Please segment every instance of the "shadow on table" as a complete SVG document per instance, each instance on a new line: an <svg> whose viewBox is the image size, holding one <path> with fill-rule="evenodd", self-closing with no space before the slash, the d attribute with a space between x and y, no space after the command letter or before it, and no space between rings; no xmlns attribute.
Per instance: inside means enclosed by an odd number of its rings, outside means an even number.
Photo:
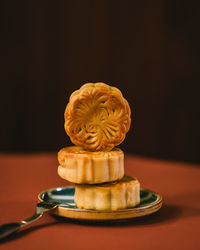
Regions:
<svg viewBox="0 0 200 250"><path fill-rule="evenodd" d="M138 218L129 219L127 220L104 221L84 221L72 219L64 218L56 216L52 216L57 219L56 220L56 221L49 223L42 224L34 226L34 225L24 229L7 237L4 239L0 240L0 244L3 243L17 239L23 237L36 230L38 230L45 227L49 227L54 225L58 225L63 223L83 225L90 226L108 226L112 227L131 226L135 226L150 225L159 223L163 223L167 221L175 220L181 216L182 211L179 207L172 205L168 205L166 204L157 212L153 214Z"/></svg>

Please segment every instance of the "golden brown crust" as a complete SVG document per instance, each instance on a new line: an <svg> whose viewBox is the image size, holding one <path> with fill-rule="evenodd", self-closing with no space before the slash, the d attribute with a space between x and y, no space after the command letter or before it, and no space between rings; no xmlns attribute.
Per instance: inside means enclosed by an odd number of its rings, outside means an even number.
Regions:
<svg viewBox="0 0 200 250"><path fill-rule="evenodd" d="M75 185L75 198L74 196L75 203L78 208L90 209L103 210L108 210L112 211L122 209L133 207L140 203L140 184L138 180L129 176L126 176L119 181L103 184L90 185L84 184L86 185Z"/></svg>
<svg viewBox="0 0 200 250"><path fill-rule="evenodd" d="M58 152L58 160L61 165L66 159L66 158L70 157L74 157L78 159L81 158L91 156L94 158L95 157L103 157L106 155L124 155L123 151L121 149L117 148L113 148L112 150L106 151L94 151L96 152L86 150L82 147L76 146L71 146L63 148Z"/></svg>
<svg viewBox="0 0 200 250"><path fill-rule="evenodd" d="M82 184L81 187L84 188L98 188L96 189L100 188L104 188L106 189L112 187L115 189L117 189L121 187L123 185L129 183L139 183L139 181L134 177L129 176L125 175L120 180L116 181L109 182L105 183L97 184L93 184L92 186L88 184ZM79 185L78 183L77 185Z"/></svg>
<svg viewBox="0 0 200 250"><path fill-rule="evenodd" d="M87 183L92 184L108 182L117 180L121 179L124 175L124 154L122 150L115 148L110 151L103 151L93 152L85 150L78 146L72 146L61 149L58 153L58 160L60 164L58 167L58 175L62 178L71 182L76 183Z"/></svg>
<svg viewBox="0 0 200 250"><path fill-rule="evenodd" d="M70 98L64 114L65 120L65 129L71 140L75 145L80 146L92 151L105 150L111 150L115 145L119 145L124 139L130 127L131 120L130 115L131 111L128 102L124 98L119 89L110 86L103 83L88 83L83 85L80 89L73 92Z"/></svg>

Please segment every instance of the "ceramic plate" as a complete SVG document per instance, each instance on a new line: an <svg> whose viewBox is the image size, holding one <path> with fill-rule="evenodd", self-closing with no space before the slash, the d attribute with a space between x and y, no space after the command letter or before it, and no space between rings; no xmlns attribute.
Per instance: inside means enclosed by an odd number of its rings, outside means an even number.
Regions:
<svg viewBox="0 0 200 250"><path fill-rule="evenodd" d="M38 197L40 201L45 201L50 202L54 201L62 203L51 213L59 216L76 219L83 220L114 220L127 219L132 218L139 217L151 214L157 211L161 208L162 204L162 198L159 194L149 190L145 189L140 189L140 195L141 201L139 205L133 208L126 209L114 211L99 211L95 210L81 209L77 208L74 202L74 198L75 186L68 186L66 187L60 187L47 190L40 193Z"/></svg>

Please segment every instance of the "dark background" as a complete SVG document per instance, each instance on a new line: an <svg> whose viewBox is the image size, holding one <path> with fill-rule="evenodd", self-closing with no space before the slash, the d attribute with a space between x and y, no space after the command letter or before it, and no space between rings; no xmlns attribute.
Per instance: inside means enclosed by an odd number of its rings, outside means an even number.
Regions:
<svg viewBox="0 0 200 250"><path fill-rule="evenodd" d="M200 6L199 1L180 1L174 0L148 1L111 1L107 0L93 1L45 1L1 1L0 5L1 27L0 86L0 151L18 152L43 151L58 151L62 146L70 145L70 141L64 130L64 110L70 94L84 83L101 81L120 88L132 108L132 126L125 140L120 147L127 152L141 155L185 161L200 162L199 140L200 136L199 87L200 47Z"/></svg>

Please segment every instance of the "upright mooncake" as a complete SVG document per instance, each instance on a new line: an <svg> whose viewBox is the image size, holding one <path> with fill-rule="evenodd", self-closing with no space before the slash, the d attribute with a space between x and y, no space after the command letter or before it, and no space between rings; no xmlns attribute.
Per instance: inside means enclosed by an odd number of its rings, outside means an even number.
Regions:
<svg viewBox="0 0 200 250"><path fill-rule="evenodd" d="M115 145L119 145L124 139L130 127L131 118L130 117L131 111L128 103L120 91L121 90L103 83L88 83L83 85L80 89L73 92L70 98L64 114L65 120L65 129L72 142L76 145L92 151L107 150L111 150Z"/></svg>

